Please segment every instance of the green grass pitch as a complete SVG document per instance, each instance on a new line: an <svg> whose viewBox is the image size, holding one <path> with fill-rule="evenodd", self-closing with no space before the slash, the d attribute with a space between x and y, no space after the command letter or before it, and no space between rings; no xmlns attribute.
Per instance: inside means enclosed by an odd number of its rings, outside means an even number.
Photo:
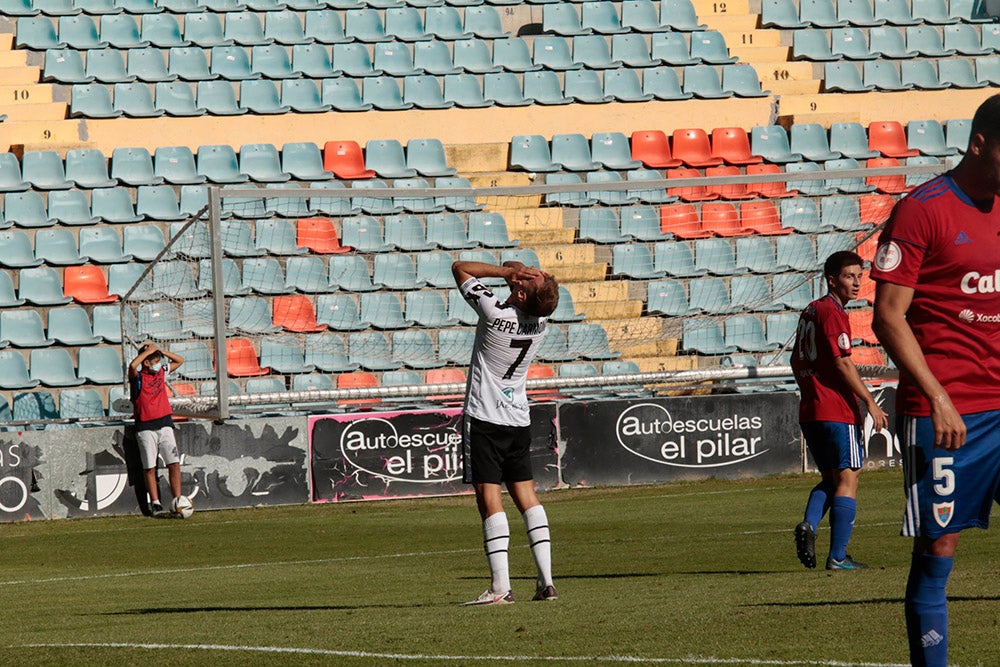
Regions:
<svg viewBox="0 0 1000 667"><path fill-rule="evenodd" d="M459 607L488 586L479 523L471 497L203 512L186 521L121 518L2 525L0 665L278 665L409 666L690 664L713 665L889 665L907 663L901 602L909 560L909 541L897 536L903 503L899 470L863 474L852 555L874 566L866 572L805 571L795 559L792 533L815 477L806 476L635 487L556 491L542 496L551 522L558 602L531 603L535 574L519 517L508 504L512 530L511 567L517 604L498 607ZM996 565L1000 539L996 532L969 531L963 537L950 586L951 662L963 666L1000 664L1000 579ZM824 523L816 545L822 563L830 534Z"/></svg>

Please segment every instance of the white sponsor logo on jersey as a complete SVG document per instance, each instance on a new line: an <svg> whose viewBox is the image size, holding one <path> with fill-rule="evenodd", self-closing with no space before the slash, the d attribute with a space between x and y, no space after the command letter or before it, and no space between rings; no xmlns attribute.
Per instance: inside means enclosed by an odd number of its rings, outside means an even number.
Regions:
<svg viewBox="0 0 1000 667"><path fill-rule="evenodd" d="M901 250L897 243L893 241L889 241L888 243L882 244L878 247L874 259L875 266L880 270L888 272L895 270L900 264L902 259Z"/></svg>
<svg viewBox="0 0 1000 667"><path fill-rule="evenodd" d="M975 318L975 314L972 310L968 309L964 309L958 313L959 319L965 322L969 323L973 322Z"/></svg>
<svg viewBox="0 0 1000 667"><path fill-rule="evenodd" d="M960 288L964 294L992 294L1000 291L1000 268L992 274L982 275L974 271L970 271L963 276L960 283Z"/></svg>
<svg viewBox="0 0 1000 667"><path fill-rule="evenodd" d="M838 347L842 350L847 350L851 348L851 339L848 334L846 332L839 334L837 341Z"/></svg>

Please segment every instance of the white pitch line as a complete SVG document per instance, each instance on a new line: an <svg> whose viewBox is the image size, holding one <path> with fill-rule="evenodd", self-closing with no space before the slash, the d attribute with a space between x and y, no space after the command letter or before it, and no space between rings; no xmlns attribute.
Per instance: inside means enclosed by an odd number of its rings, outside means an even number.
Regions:
<svg viewBox="0 0 1000 667"><path fill-rule="evenodd" d="M193 650L312 655L397 660L511 662L589 662L718 665L751 665L789 667L799 666L830 667L908 667L901 663L850 662L827 660L785 660L742 658L722 658L691 656L679 658L651 657L619 655L601 656L538 656L516 655L510 656L492 655L437 655L390 653L287 647L249 646L198 644L114 643L35 643L9 646L12 648L105 648L163 650Z"/></svg>
<svg viewBox="0 0 1000 667"><path fill-rule="evenodd" d="M9 586L29 584L57 583L154 575L186 573L264 567L279 567L355 561L448 555L464 553L479 553L481 549L458 549L450 550L341 557L318 559L253 563L244 563L195 567L123 572L86 575L0 581L0 586Z"/></svg>

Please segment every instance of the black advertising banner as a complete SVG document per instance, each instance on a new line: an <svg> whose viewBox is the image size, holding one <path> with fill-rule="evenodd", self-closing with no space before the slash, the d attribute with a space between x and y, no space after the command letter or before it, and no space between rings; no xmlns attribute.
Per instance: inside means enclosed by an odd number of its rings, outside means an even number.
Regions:
<svg viewBox="0 0 1000 667"><path fill-rule="evenodd" d="M326 415L309 418L311 466L314 501L364 500L469 493L472 487L462 483L461 436L462 411L456 407L437 410ZM532 406L532 462L537 486L542 489L554 487L559 483L555 431L555 407L551 405Z"/></svg>
<svg viewBox="0 0 1000 667"><path fill-rule="evenodd" d="M797 421L798 395L791 393L700 396L631 401L599 401L565 404L559 407L560 432L565 448L562 459L563 480L573 486L640 484L711 478L740 478L802 471L800 430Z"/></svg>
<svg viewBox="0 0 1000 667"><path fill-rule="evenodd" d="M866 414L862 431L862 436L865 448L865 469L902 468L902 460L899 441L896 434L895 409L896 385L892 384L871 389L872 394L880 406L888 414L888 429L880 432L874 431L872 418ZM813 461L809 458L810 466Z"/></svg>

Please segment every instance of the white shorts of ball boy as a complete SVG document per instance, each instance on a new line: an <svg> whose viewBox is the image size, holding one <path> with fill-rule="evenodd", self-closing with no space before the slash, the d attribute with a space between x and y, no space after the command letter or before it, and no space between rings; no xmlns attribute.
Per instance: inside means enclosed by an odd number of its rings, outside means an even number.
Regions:
<svg viewBox="0 0 1000 667"><path fill-rule="evenodd" d="M143 469L147 470L156 467L158 457L162 459L164 466L179 462L179 454L173 426L165 426L157 430L141 430L137 432L137 438Z"/></svg>

